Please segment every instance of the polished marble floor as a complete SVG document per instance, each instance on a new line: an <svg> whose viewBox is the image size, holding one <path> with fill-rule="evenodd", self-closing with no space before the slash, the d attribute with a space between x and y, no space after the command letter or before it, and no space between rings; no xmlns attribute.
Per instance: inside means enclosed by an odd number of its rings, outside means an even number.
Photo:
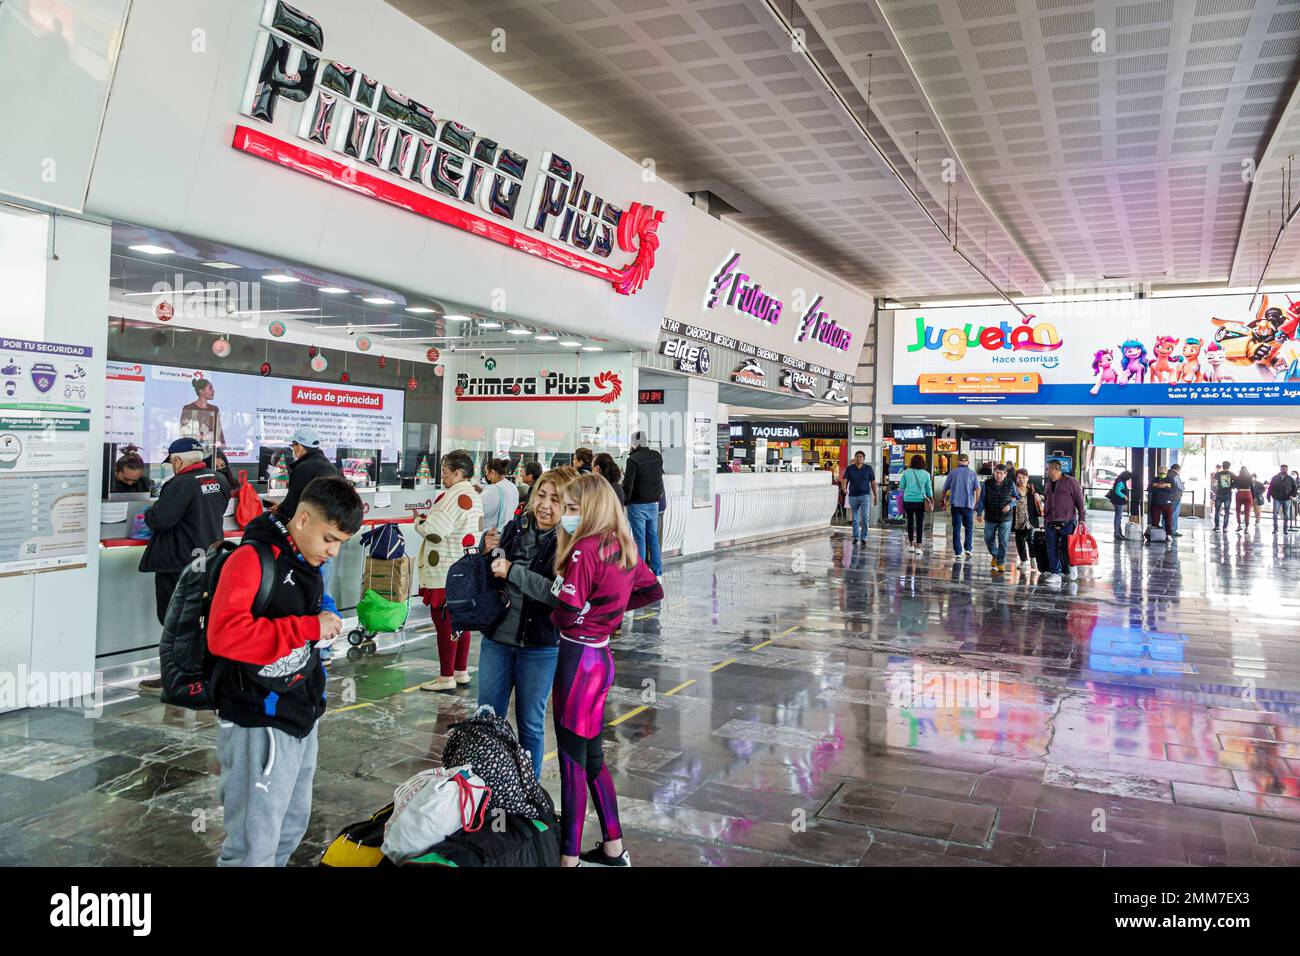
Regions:
<svg viewBox="0 0 1300 956"><path fill-rule="evenodd" d="M1300 854L1300 536L1213 534L1202 521L1188 520L1174 548L1110 541L1108 516L1097 515L1101 560L1076 583L1050 589L1019 573L995 575L979 542L973 562L953 562L940 532L921 556L906 554L901 530L872 530L868 544L854 546L841 529L669 565L663 605L633 614L613 644L619 674L608 704L606 741L629 847L637 865L1298 865ZM172 709L125 691L96 718L71 710L32 710L0 717L0 865L207 865L222 839L211 716ZM472 712L475 684L449 695L420 692L416 686L436 673L436 650L418 631L408 643L333 668L310 831L294 862L312 864L337 830L390 800L394 786L437 761L448 726ZM554 754L550 754L544 782L559 794Z"/></svg>

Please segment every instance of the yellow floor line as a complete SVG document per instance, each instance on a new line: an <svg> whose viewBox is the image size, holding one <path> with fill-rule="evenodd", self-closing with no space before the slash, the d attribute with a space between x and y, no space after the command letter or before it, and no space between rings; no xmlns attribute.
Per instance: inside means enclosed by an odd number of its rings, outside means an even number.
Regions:
<svg viewBox="0 0 1300 956"><path fill-rule="evenodd" d="M665 692L665 696L671 696L678 691L690 686L696 682L694 679L690 679Z"/></svg>
<svg viewBox="0 0 1300 956"><path fill-rule="evenodd" d="M641 705L610 722L607 726L611 727L616 726L648 709L648 705Z"/></svg>
<svg viewBox="0 0 1300 956"><path fill-rule="evenodd" d="M332 714L341 713L367 707L374 706L374 702L364 702L333 709L328 712Z"/></svg>
<svg viewBox="0 0 1300 956"><path fill-rule="evenodd" d="M793 625L782 632L778 637L783 637L789 634L797 629L799 625Z"/></svg>
<svg viewBox="0 0 1300 956"><path fill-rule="evenodd" d="M754 646L748 649L751 651L756 651L765 647L771 644L772 640L770 639L766 641Z"/></svg>
<svg viewBox="0 0 1300 956"><path fill-rule="evenodd" d="M736 658L730 658L710 668L710 673L716 672L732 663L736 662Z"/></svg>

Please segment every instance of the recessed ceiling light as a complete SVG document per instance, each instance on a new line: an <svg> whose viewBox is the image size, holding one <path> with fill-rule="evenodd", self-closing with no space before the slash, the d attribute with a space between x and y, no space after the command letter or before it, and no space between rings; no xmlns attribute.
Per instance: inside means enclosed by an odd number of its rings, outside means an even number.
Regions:
<svg viewBox="0 0 1300 956"><path fill-rule="evenodd" d="M539 335L535 336L535 341L540 342L549 342L556 341L558 337L554 335Z"/></svg>
<svg viewBox="0 0 1300 956"><path fill-rule="evenodd" d="M1029 416L1001 416L1005 420L1022 420L1027 421L1031 420Z"/></svg>
<svg viewBox="0 0 1300 956"><path fill-rule="evenodd" d="M444 315L444 319L448 321L461 322L467 322L472 320L469 316L447 314L449 315Z"/></svg>
<svg viewBox="0 0 1300 956"><path fill-rule="evenodd" d="M493 321L480 321L478 325L479 328L490 329L499 329L502 327L501 323Z"/></svg>
<svg viewBox="0 0 1300 956"><path fill-rule="evenodd" d="M167 247L149 244L140 244L127 247L132 251L157 256L175 254L175 250Z"/></svg>
<svg viewBox="0 0 1300 956"><path fill-rule="evenodd" d="M363 297L363 301L371 305L384 306L392 305L396 304L396 301L385 297L377 296L373 296L369 297Z"/></svg>
<svg viewBox="0 0 1300 956"><path fill-rule="evenodd" d="M561 341L559 344L564 347L579 347L582 343L575 341Z"/></svg>
<svg viewBox="0 0 1300 956"><path fill-rule="evenodd" d="M212 268L223 270L237 269L242 267L241 266L218 260L218 261L203 262L202 265Z"/></svg>
<svg viewBox="0 0 1300 956"><path fill-rule="evenodd" d="M282 274L267 274L262 276L262 280L280 283L296 283L300 281L298 277Z"/></svg>
<svg viewBox="0 0 1300 956"><path fill-rule="evenodd" d="M418 306L407 306L404 311L413 314L434 314L437 310L428 307Z"/></svg>
<svg viewBox="0 0 1300 956"><path fill-rule="evenodd" d="M527 336L532 334L531 330L518 328L507 329L507 334L519 336Z"/></svg>
<svg viewBox="0 0 1300 956"><path fill-rule="evenodd" d="M320 312L320 307L312 307L308 308L278 309L238 311L231 314L235 316L241 316L265 314L295 313L312 312Z"/></svg>
<svg viewBox="0 0 1300 956"><path fill-rule="evenodd" d="M592 352L596 352L603 351L603 348L599 346L583 346L581 351Z"/></svg>
<svg viewBox="0 0 1300 956"><path fill-rule="evenodd" d="M326 286L317 290L319 293L332 295L347 294L350 290L335 286Z"/></svg>

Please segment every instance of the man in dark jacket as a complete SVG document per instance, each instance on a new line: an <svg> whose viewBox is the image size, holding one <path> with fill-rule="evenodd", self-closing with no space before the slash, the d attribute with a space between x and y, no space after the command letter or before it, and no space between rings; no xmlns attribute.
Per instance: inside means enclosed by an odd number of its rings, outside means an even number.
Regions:
<svg viewBox="0 0 1300 956"><path fill-rule="evenodd" d="M646 446L646 432L638 431L631 436L629 454L623 480L623 487L629 523L640 554L656 577L662 574L658 525L660 500L664 493L662 457L659 452Z"/></svg>
<svg viewBox="0 0 1300 956"><path fill-rule="evenodd" d="M1014 483L1007 476L1006 466L999 461L993 467L992 475L985 480L977 505L981 518L985 523L984 540L992 558L992 570L997 573L1005 570L1007 549L1015 506L1018 495Z"/></svg>
<svg viewBox="0 0 1300 956"><path fill-rule="evenodd" d="M143 513L145 523L153 532L139 564L140 572L154 572L157 617L161 625L182 570L195 556L223 538L223 514L228 500L221 482L205 463L202 445L195 438L180 438L168 447L168 459L175 476L162 486L157 502Z"/></svg>
<svg viewBox="0 0 1300 956"><path fill-rule="evenodd" d="M326 458L322 449L322 439L315 429L308 426L300 426L290 438L290 448L295 460L289 464L289 481L285 496L279 503L269 502L272 509L285 523L292 519L303 491L314 479L322 477L341 477L338 469ZM321 567L321 575L328 595L334 560L330 557Z"/></svg>
<svg viewBox="0 0 1300 956"><path fill-rule="evenodd" d="M211 604L207 646L213 657L211 688L218 718L217 748L226 837L218 860L218 866L285 866L308 826L317 753L317 721L325 713L328 648L343 626L332 601L325 595L319 569L360 526L364 507L355 489L341 477L325 477L304 488L291 520L269 512L252 520L244 530L243 541L222 566ZM256 617L252 609L262 583L261 549L274 563L274 581L265 613Z"/></svg>
<svg viewBox="0 0 1300 956"><path fill-rule="evenodd" d="M1068 567L1068 538L1086 518L1086 503L1080 483L1072 476L1064 474L1061 461L1057 458L1047 461L1044 491L1044 519L1049 566L1049 571L1040 578L1040 583L1051 585L1060 584L1062 573L1067 573L1071 580L1077 579L1077 568Z"/></svg>
<svg viewBox="0 0 1300 956"><path fill-rule="evenodd" d="M1160 467L1156 476L1149 485L1149 499L1150 523L1152 528L1164 528L1168 544L1172 546L1173 532L1173 505L1175 493L1174 484L1165 467Z"/></svg>
<svg viewBox="0 0 1300 956"><path fill-rule="evenodd" d="M1278 519L1280 514L1283 520L1283 532L1290 530L1290 513L1291 499L1297 495L1297 479L1289 473L1288 465L1282 464L1277 474L1271 478L1268 488L1268 495L1272 501L1273 511L1273 534L1278 533Z"/></svg>

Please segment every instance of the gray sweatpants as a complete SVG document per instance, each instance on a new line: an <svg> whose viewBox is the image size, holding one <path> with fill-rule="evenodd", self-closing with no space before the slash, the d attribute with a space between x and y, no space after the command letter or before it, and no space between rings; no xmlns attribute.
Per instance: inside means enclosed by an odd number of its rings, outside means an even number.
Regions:
<svg viewBox="0 0 1300 956"><path fill-rule="evenodd" d="M219 793L224 809L225 836L217 866L285 866L307 830L312 804L312 790L318 750L317 727L302 740L269 727L246 728L219 720L217 750L221 770Z"/></svg>

